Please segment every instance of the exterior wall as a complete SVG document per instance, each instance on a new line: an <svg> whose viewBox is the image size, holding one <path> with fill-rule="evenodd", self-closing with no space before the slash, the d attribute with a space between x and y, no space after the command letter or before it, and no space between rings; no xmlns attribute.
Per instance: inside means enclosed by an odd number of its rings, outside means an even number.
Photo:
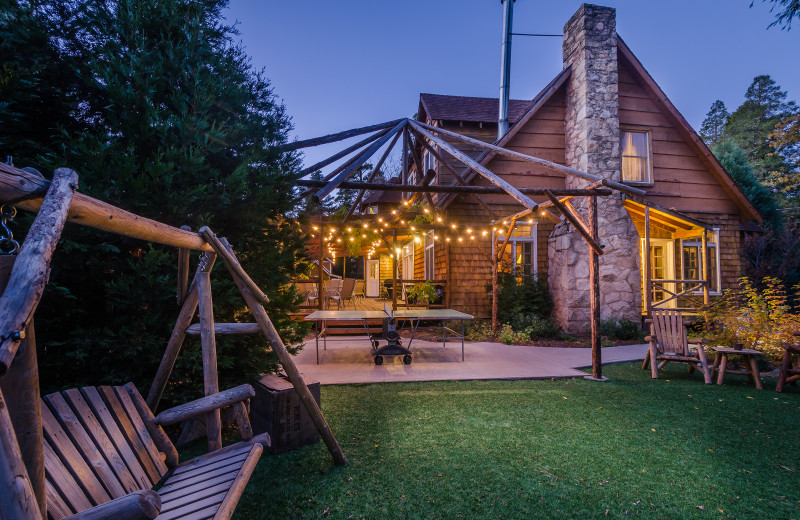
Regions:
<svg viewBox="0 0 800 520"><path fill-rule="evenodd" d="M614 9L583 4L564 27L563 62L573 67L567 89L565 131L565 156L567 165L618 182L621 178L616 25ZM622 205L619 195L598 198L599 237L607 246L600 260L600 312L602 320L613 317L635 320L641 315L641 277L639 255L630 253L639 249L638 234L629 215ZM550 238L549 249L551 262L548 277L554 304L554 316L566 331L578 333L587 332L590 323L589 278L589 248L581 236L566 221L556 226ZM567 187L583 187L589 183L569 176L566 180ZM586 200L574 204L586 216Z"/></svg>
<svg viewBox="0 0 800 520"><path fill-rule="evenodd" d="M709 214L738 214L737 207L707 167L697 156L672 123L656 106L642 86L622 63L619 70L619 123L623 126L630 126L649 131L651 144L653 185L647 188L650 193L647 198L654 203L683 212L694 212L699 220L706 221L710 218Z"/></svg>

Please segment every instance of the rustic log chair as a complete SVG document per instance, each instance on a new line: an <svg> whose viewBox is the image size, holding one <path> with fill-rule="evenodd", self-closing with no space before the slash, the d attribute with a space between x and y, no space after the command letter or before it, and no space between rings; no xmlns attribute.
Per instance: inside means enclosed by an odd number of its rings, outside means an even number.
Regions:
<svg viewBox="0 0 800 520"><path fill-rule="evenodd" d="M796 345L784 345L785 352L784 352L780 368L778 380L776 387L776 392L782 393L784 390L787 383L796 383L800 378L800 348ZM792 362L792 356L797 354L798 358L797 364L793 367Z"/></svg>
<svg viewBox="0 0 800 520"><path fill-rule="evenodd" d="M658 379L658 371L670 362L688 363L691 369L697 368L703 375L705 384L712 384L711 375L703 345L705 340L687 338L686 326L690 322L684 321L681 312L665 310L653 310L651 319L646 320L650 325L650 335L644 339L649 342L649 348L642 366L645 370L649 362L653 379Z"/></svg>
<svg viewBox="0 0 800 520"><path fill-rule="evenodd" d="M124 386L106 386L72 389L47 395L42 400L47 505L48 517L57 520L68 517L100 519L155 518L166 520L181 518L202 519L230 518L265 446L270 446L268 434L253 436L243 401L255 395L252 386L243 385L166 410L154 417L134 385L129 383ZM161 427L232 404L242 436L245 440L179 464L177 451Z"/></svg>

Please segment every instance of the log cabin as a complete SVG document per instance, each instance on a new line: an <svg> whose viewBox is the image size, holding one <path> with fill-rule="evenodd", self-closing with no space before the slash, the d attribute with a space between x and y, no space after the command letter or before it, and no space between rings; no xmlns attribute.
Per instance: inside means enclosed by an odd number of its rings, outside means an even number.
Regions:
<svg viewBox="0 0 800 520"><path fill-rule="evenodd" d="M498 99L421 93L417 121L645 190L646 195L636 196L619 192L598 199L599 236L605 251L600 258L601 318L640 320L654 309L678 309L691 313L725 289L734 287L742 274L744 233L758 230L761 216L617 33L614 8L583 4L564 26L562 71L531 100L510 100L507 117L511 128L498 137ZM502 225L523 208L507 194L470 195L438 192L428 197L429 205L460 229L487 229L491 232L469 236L435 231L403 233L397 244L390 244L366 258L367 296L371 296L368 279L389 280L396 261L400 280L440 280L446 289L444 305L482 317L490 316L492 264L487 253L505 242L503 266L519 279L530 276L547 282L554 302L554 317L567 332L587 332L590 323L588 246L572 224L543 210L516 220L510 232ZM477 148L439 133L441 137L515 187L563 189L588 187L590 182ZM420 184L423 172L433 176L430 184L489 186L489 182L434 143L423 143L418 134L409 154L419 157L407 171L407 178L392 179L401 184ZM361 213L390 216L410 194L386 190L374 193L361 202ZM586 214L587 198L569 200L579 214ZM536 195L537 203L548 200Z"/></svg>

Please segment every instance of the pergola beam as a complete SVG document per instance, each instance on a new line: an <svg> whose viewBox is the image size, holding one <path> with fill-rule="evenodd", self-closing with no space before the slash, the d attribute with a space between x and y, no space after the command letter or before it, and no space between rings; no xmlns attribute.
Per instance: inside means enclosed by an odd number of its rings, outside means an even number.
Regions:
<svg viewBox="0 0 800 520"><path fill-rule="evenodd" d="M571 206L568 206L557 199L555 195L548 190L547 196L553 204L575 228L582 236L596 254L601 255L603 254L603 247L592 235L590 231Z"/></svg>
<svg viewBox="0 0 800 520"><path fill-rule="evenodd" d="M337 188L344 189L375 190L414 193L452 193L475 194L508 194L504 189L493 186L418 185L404 185L392 183L380 183L353 181L347 181L340 184ZM580 189L559 189L533 188L517 188L520 192L526 195L536 195L545 196L547 190L560 197L587 196L607 196L613 193L612 189L604 188ZM299 186L314 188L324 187L327 183L323 180L299 180L295 182ZM537 209L541 209L546 204L548 208L550 204L545 202L539 205ZM531 210L525 210L524 214L517 218L530 214Z"/></svg>
<svg viewBox="0 0 800 520"><path fill-rule="evenodd" d="M504 148L491 144L441 128L432 126L421 122L411 121L410 124L416 128L424 128L442 135L448 136L461 141L495 153L537 165L548 170L557 172L580 178L588 181L601 182L603 185L631 195L641 196L646 195L646 191L614 181L602 178L598 176L556 163Z"/></svg>
<svg viewBox="0 0 800 520"><path fill-rule="evenodd" d="M275 147L278 151L288 151L335 142L371 132L391 128L406 119L398 119L392 121L344 131L320 137L279 145Z"/></svg>
<svg viewBox="0 0 800 520"><path fill-rule="evenodd" d="M352 173L361 166L396 133L402 130L409 120L403 119L388 133L373 143L351 164L337 175L331 179L327 185L321 189L317 191L316 196L320 200L327 196L343 182L347 180Z"/></svg>
<svg viewBox="0 0 800 520"><path fill-rule="evenodd" d="M440 138L432 134L417 122L413 121L408 121L412 126L417 129L422 136L437 144L455 158L470 167L493 184L501 188L513 198L528 209L532 211L538 207L537 203L525 195L509 183L474 160L465 153L446 142Z"/></svg>
<svg viewBox="0 0 800 520"><path fill-rule="evenodd" d="M367 145L373 142L384 135L391 130L387 128L374 134L327 158L303 170L296 175L296 178L299 179L324 167L346 156L354 151Z"/></svg>
<svg viewBox="0 0 800 520"><path fill-rule="evenodd" d="M379 171L391 151L394 147L401 134L399 132L394 135L392 140L374 167L366 182L371 183ZM344 223L351 217L359 203L360 203L367 189L361 189L358 195L341 222Z"/></svg>

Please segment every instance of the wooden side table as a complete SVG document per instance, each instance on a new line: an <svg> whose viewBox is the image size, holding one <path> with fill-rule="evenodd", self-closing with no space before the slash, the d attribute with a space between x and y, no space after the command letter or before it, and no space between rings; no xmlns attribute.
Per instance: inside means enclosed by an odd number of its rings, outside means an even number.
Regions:
<svg viewBox="0 0 800 520"><path fill-rule="evenodd" d="M717 385L723 384L724 378L726 373L732 374L747 375L753 382L757 389L762 390L763 386L757 364L757 358L764 355L762 352L750 349L744 349L738 350L733 348L723 347L712 347L716 353L712 368L712 375L717 371ZM744 370L730 370L728 367L728 356L742 356L745 368Z"/></svg>

